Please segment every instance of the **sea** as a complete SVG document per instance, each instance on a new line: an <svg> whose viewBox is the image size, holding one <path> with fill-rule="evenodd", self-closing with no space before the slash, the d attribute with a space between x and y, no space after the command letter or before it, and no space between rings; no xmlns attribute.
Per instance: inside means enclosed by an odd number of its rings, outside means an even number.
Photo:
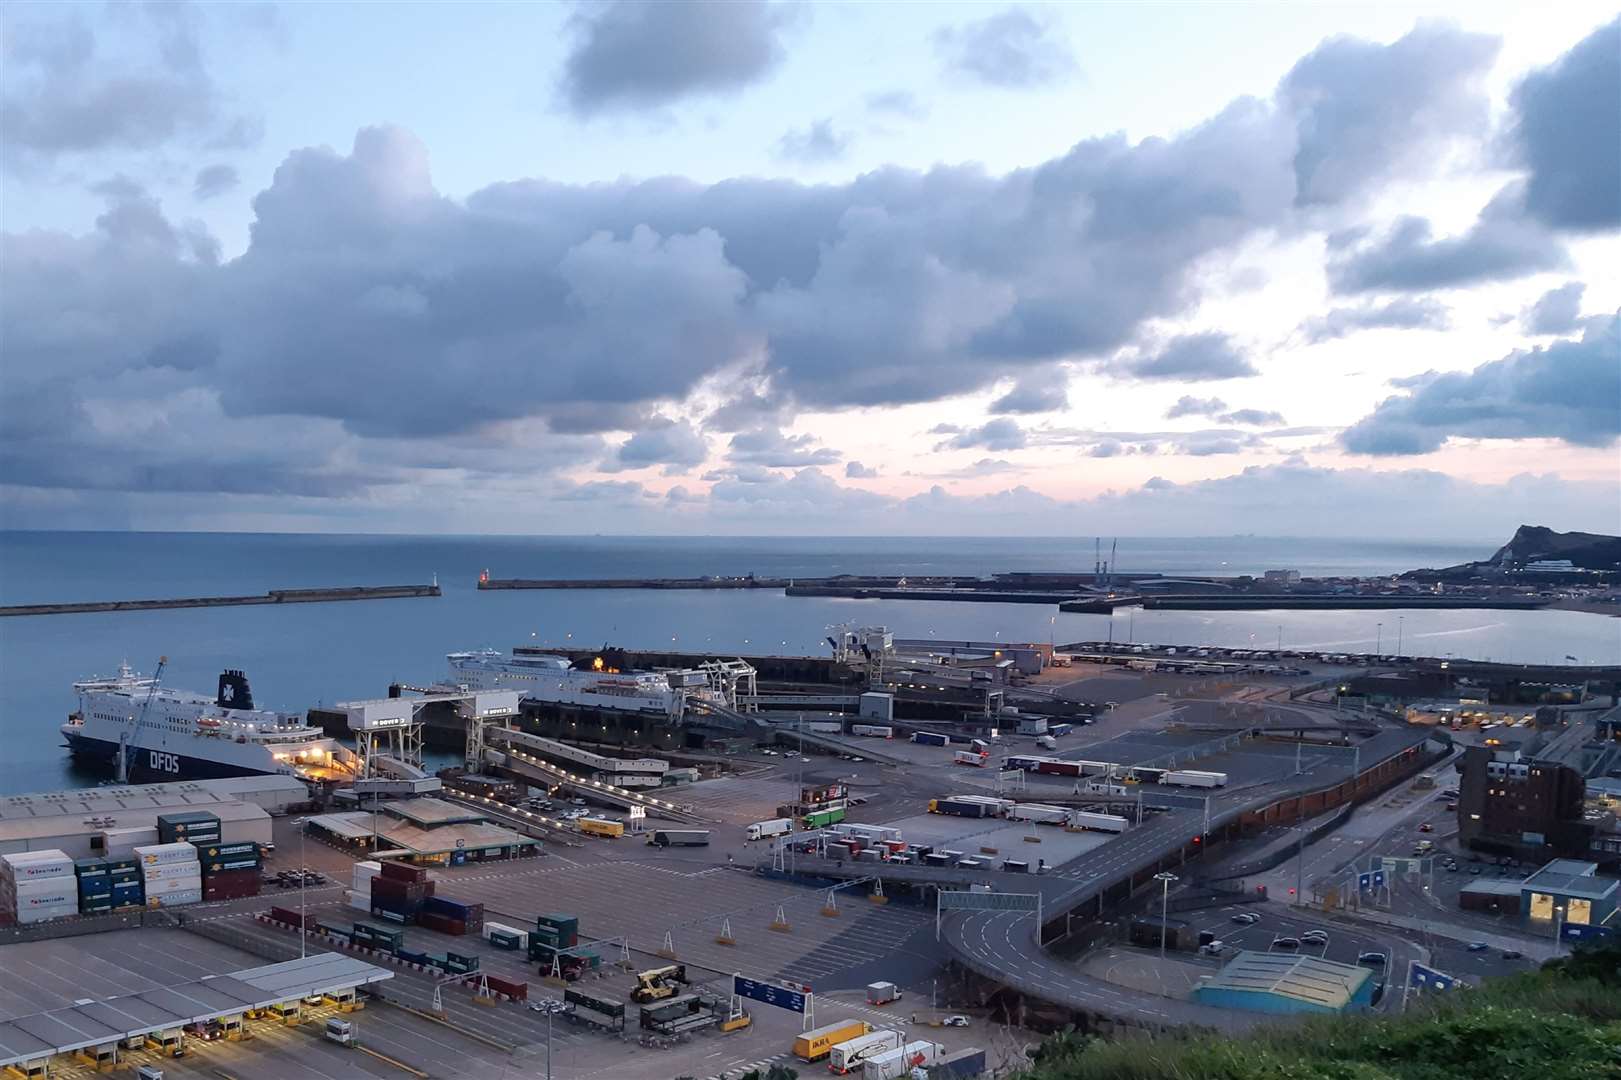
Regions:
<svg viewBox="0 0 1621 1080"><path fill-rule="evenodd" d="M841 624L889 626L898 636L1067 642L1106 639L1177 645L1387 651L1519 662L1621 663L1621 618L1564 611L1172 612L1120 611L1111 616L1062 614L1044 605L789 598L776 591L476 591L477 576L548 578L686 577L708 575L983 574L1005 571L1091 571L1094 538L442 536L199 533L0 532L0 604L257 594L279 588L439 583L440 598L0 618L0 794L83 786L100 778L71 768L58 729L74 706L73 681L114 672L122 660L147 673L167 656L164 684L211 693L222 668L244 669L260 706L290 711L385 694L390 683L424 684L444 677L448 651L517 645L659 647L714 653L825 654L828 630ZM1308 575L1375 575L1486 558L1499 541L1414 542L1232 536L1203 538L1119 538L1116 569L1181 575L1258 573L1287 567Z"/></svg>

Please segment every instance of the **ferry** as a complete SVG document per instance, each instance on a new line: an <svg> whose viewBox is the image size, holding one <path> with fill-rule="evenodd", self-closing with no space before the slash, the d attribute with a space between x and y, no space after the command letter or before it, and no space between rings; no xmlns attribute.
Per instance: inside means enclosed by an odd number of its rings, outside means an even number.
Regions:
<svg viewBox="0 0 1621 1080"><path fill-rule="evenodd" d="M600 709L680 716L685 701L695 697L724 705L724 695L703 684L703 672L660 672L619 670L605 664L601 656L575 662L564 656L540 653L511 655L493 649L448 653L450 687L476 691L517 690L525 699Z"/></svg>
<svg viewBox="0 0 1621 1080"><path fill-rule="evenodd" d="M298 715L255 708L248 680L241 670L227 670L220 674L216 696L161 686L156 678L139 675L124 662L113 677L91 677L72 684L79 706L61 729L70 753L77 759L116 769L121 753L131 782L164 781L285 773L310 780L342 779L354 775L356 755Z"/></svg>

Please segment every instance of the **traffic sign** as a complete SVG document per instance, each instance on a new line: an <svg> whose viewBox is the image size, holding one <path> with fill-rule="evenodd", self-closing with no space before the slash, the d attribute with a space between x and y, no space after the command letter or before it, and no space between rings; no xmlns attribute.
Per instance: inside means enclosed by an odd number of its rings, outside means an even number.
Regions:
<svg viewBox="0 0 1621 1080"><path fill-rule="evenodd" d="M1411 985L1419 988L1445 990L1451 989L1460 984L1457 978L1421 964L1413 963L1410 968L1409 980Z"/></svg>
<svg viewBox="0 0 1621 1080"><path fill-rule="evenodd" d="M807 996L802 993L771 984L734 975L734 994L764 1003L768 1005L803 1014L806 1010Z"/></svg>

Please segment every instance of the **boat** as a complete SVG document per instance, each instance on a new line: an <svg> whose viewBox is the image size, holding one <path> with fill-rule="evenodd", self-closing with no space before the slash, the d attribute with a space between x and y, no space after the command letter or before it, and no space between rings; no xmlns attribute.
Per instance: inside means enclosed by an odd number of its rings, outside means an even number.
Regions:
<svg viewBox="0 0 1621 1080"><path fill-rule="evenodd" d="M241 670L229 669L220 674L216 696L158 685L158 679L137 674L124 662L113 677L95 676L72 684L79 706L61 729L69 751L76 759L116 770L121 754L131 783L273 774L295 775L308 780L331 780L353 776L356 755L299 715L255 708L249 682Z"/></svg>
<svg viewBox="0 0 1621 1080"><path fill-rule="evenodd" d="M540 653L507 654L493 649L448 653L449 688L476 691L517 690L524 699L597 709L679 716L687 699L698 698L724 704L724 695L706 684L703 671L639 671L618 669L599 656L576 662L564 656Z"/></svg>

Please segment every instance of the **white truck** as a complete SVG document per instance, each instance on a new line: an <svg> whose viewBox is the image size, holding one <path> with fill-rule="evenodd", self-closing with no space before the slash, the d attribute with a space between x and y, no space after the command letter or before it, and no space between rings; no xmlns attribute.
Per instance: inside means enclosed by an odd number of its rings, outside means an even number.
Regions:
<svg viewBox="0 0 1621 1080"><path fill-rule="evenodd" d="M1071 828L1118 833L1125 832L1129 825L1129 820L1123 816L1083 811L1075 811L1070 814L1069 824Z"/></svg>
<svg viewBox="0 0 1621 1080"><path fill-rule="evenodd" d="M959 750L954 753L954 764L975 767L986 767L989 762L988 754L973 750Z"/></svg>
<svg viewBox="0 0 1621 1080"><path fill-rule="evenodd" d="M1227 783L1227 773L1192 770L1173 770L1165 773L1160 782L1168 785L1204 788L1224 787Z"/></svg>
<svg viewBox="0 0 1621 1080"><path fill-rule="evenodd" d="M909 1043L902 1047L866 1059L863 1065L863 1080L898 1080L908 1076L913 1068L933 1064L942 1054L942 1049L938 1044L922 1041Z"/></svg>
<svg viewBox="0 0 1621 1080"><path fill-rule="evenodd" d="M902 992L895 983L888 981L881 981L866 985L866 996L868 1004L877 1005L883 1005L899 999L902 995Z"/></svg>
<svg viewBox="0 0 1621 1080"><path fill-rule="evenodd" d="M747 826L747 839L751 841L787 834L792 831L793 824L791 818L777 818L753 823Z"/></svg>
<svg viewBox="0 0 1621 1080"><path fill-rule="evenodd" d="M1014 805L1006 810L1006 817L1011 820L1028 821L1039 823L1064 825L1068 819L1069 811L1062 807L1030 803Z"/></svg>
<svg viewBox="0 0 1621 1080"><path fill-rule="evenodd" d="M874 1031L834 1046L830 1053L829 1068L834 1073L843 1075L860 1069L868 1059L899 1049L901 1045L901 1036L899 1032L887 1029Z"/></svg>
<svg viewBox="0 0 1621 1080"><path fill-rule="evenodd" d="M1041 735L1036 740L1036 744L1038 748L1048 750L1053 750L1057 748L1057 743L1055 738L1050 735Z"/></svg>

